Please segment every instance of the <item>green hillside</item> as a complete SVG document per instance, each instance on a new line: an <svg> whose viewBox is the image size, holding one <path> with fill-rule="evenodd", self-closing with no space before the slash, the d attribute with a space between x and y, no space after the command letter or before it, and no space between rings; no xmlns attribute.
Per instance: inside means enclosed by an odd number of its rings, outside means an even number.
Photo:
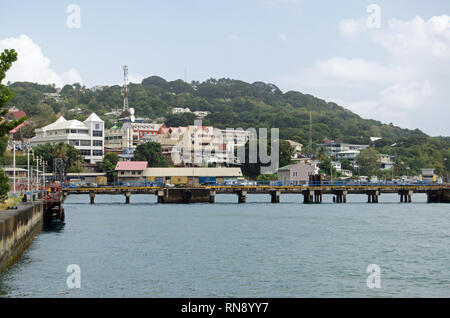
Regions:
<svg viewBox="0 0 450 318"><path fill-rule="evenodd" d="M364 119L341 106L309 95L294 91L282 92L276 85L260 82L250 83L229 79L210 79L206 81L186 83L182 80L168 81L156 75L143 80L141 84L131 84L129 90L129 107L135 107L137 117L148 117L154 120L164 120L167 126L173 126L193 124L194 114L171 115L171 107L187 107L194 111L207 111L211 113L202 121L206 125L210 125L220 128L279 127L281 138L294 140L307 145L309 133L309 109L312 108L313 130L313 142L320 143L326 138L337 141L364 144L368 144L372 136L384 138L376 142L376 149L380 152L397 156L398 168L409 165L413 173L424 167L434 167L442 175L446 175L450 170L450 165L445 158L450 158L450 137L430 137L418 129L414 130L405 129L374 120ZM84 119L84 115L94 111L106 121L107 128L115 123L102 115L114 109L122 108L121 86L107 86L100 90L94 91L78 85L71 86L67 85L61 90L62 99L58 102L50 98L45 98L44 93L56 92L53 86L21 82L10 84L10 88L15 94L9 104L24 110L32 119L37 127L55 120L57 115L61 114L68 118ZM81 108L83 115L68 111L75 108Z"/></svg>

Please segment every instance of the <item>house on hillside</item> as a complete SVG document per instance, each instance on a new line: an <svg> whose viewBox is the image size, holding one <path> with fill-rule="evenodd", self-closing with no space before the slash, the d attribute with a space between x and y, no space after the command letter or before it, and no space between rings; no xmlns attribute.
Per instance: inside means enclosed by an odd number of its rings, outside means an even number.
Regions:
<svg viewBox="0 0 450 318"><path fill-rule="evenodd" d="M294 184L300 184L305 183L309 181L309 176L315 174L315 166L305 163L301 162L299 163L285 166L280 168L277 173L278 177L278 181L288 182L292 182Z"/></svg>

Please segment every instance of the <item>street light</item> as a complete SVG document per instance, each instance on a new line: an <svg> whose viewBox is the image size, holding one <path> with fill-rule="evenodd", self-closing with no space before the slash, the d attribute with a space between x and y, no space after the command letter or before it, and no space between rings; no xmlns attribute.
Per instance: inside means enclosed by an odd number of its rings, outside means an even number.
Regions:
<svg viewBox="0 0 450 318"><path fill-rule="evenodd" d="M27 148L28 151L27 156L27 192L30 192L30 153L32 150L31 146L28 143Z"/></svg>
<svg viewBox="0 0 450 318"><path fill-rule="evenodd" d="M13 141L13 192L15 197L16 195L16 158L15 154L16 148L16 143L17 142Z"/></svg>

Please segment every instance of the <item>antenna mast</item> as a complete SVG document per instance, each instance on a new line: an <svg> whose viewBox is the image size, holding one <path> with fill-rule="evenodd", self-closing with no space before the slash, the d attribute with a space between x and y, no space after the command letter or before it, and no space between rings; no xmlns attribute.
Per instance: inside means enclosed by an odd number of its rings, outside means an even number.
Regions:
<svg viewBox="0 0 450 318"><path fill-rule="evenodd" d="M309 146L312 147L312 107L310 104L309 120Z"/></svg>
<svg viewBox="0 0 450 318"><path fill-rule="evenodd" d="M125 122L125 113L129 111L128 98L128 66L124 65L126 66L123 66L124 75L123 94L123 99L124 97L123 104L123 125Z"/></svg>

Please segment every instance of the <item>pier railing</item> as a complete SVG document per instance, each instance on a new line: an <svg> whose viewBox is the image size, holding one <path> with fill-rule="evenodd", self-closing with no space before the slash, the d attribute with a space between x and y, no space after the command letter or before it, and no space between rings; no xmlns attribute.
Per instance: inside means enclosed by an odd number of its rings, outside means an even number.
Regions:
<svg viewBox="0 0 450 318"><path fill-rule="evenodd" d="M445 186L438 183L421 181L417 182L389 181L379 181L375 182L361 181L314 181L310 182L288 181L249 181L239 182L220 181L208 182L200 184L196 183L192 184L172 184L161 182L139 181L135 181L131 182L118 182L103 184L89 184L81 185L72 183L70 184L62 185L62 189L67 190L73 189L88 188L108 189L113 188L152 188L191 187L274 187L331 187L335 188L340 187L371 187L410 187L433 186Z"/></svg>

